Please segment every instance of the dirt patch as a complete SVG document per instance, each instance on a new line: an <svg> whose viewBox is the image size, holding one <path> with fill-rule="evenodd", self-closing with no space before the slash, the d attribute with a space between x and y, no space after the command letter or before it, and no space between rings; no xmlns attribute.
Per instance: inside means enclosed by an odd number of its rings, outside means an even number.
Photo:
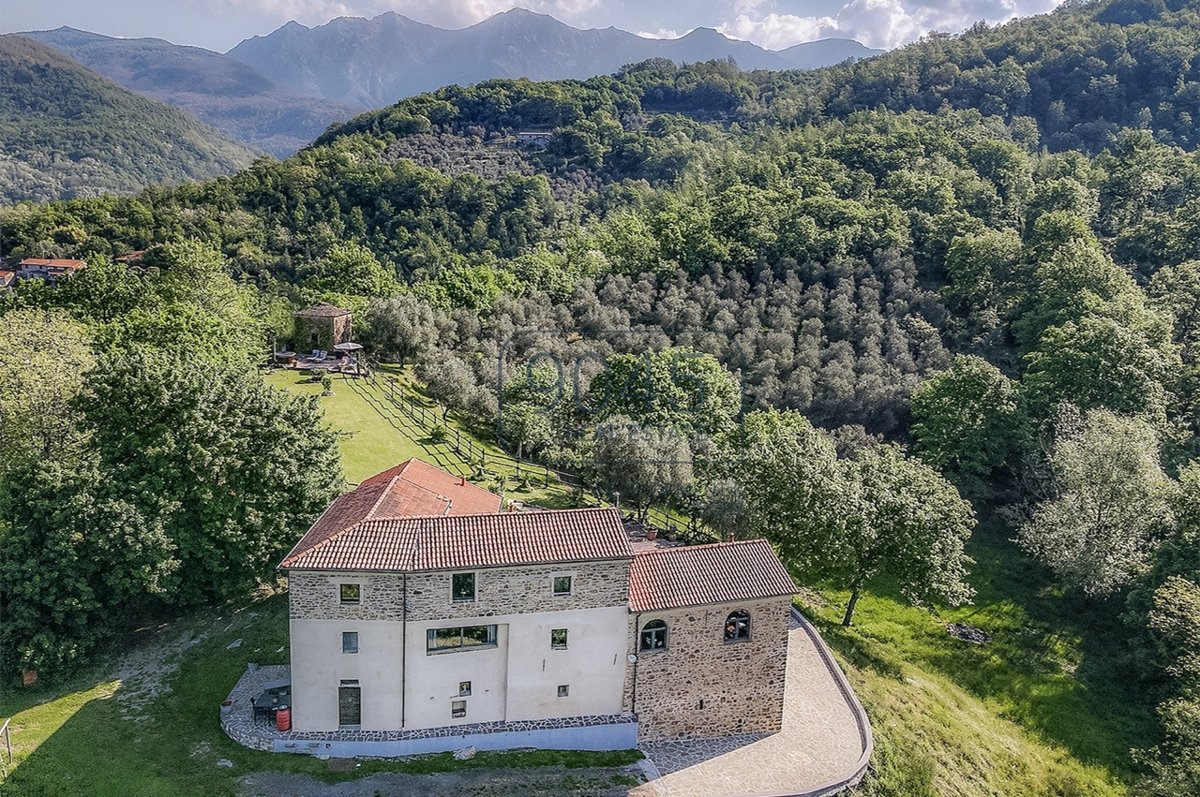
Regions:
<svg viewBox="0 0 1200 797"><path fill-rule="evenodd" d="M409 797L416 794L425 797L625 797L629 788L642 782L639 767L632 766L616 768L584 768L544 767L525 769L475 769L458 772L421 775L381 773L337 784L324 783L311 776L276 772L260 772L245 776L239 782L239 797Z"/></svg>
<svg viewBox="0 0 1200 797"><path fill-rule="evenodd" d="M992 639L991 635L979 628L969 625L955 622L947 624L946 629L950 635L960 640L974 644L981 645L990 642Z"/></svg>
<svg viewBox="0 0 1200 797"><path fill-rule="evenodd" d="M165 682L177 669L185 653L195 646L204 642L213 634L221 634L245 627L253 622L260 614L256 611L239 611L232 614L215 617L198 624L190 624L186 627L168 624L138 633L142 638L132 648L117 659L108 677L120 683L115 698L125 718L134 721L145 720L145 709L154 699L171 691Z"/></svg>

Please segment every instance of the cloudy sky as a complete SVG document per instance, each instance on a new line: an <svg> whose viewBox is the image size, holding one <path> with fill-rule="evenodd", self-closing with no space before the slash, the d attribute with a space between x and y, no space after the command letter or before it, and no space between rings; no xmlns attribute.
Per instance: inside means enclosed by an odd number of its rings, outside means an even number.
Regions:
<svg viewBox="0 0 1200 797"><path fill-rule="evenodd" d="M871 46L889 48L912 41L928 31L957 32L980 20L999 22L1052 9L1059 0L815 0L526 0L517 3L506 0L0 0L0 32L45 29L65 25L117 36L157 36L177 43L199 45L224 52L246 37L269 32L292 19L312 27L338 16L374 16L390 10L442 27L464 27L515 5L550 14L574 27L616 27L645 35L678 36L700 26L716 28L729 36L749 40L769 49L780 49L803 41L832 36L853 38Z"/></svg>

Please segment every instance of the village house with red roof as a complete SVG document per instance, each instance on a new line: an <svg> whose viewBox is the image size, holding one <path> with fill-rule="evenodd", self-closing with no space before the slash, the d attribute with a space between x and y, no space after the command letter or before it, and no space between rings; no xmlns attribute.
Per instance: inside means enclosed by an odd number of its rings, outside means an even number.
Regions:
<svg viewBox="0 0 1200 797"><path fill-rule="evenodd" d="M290 729L274 740L275 750L334 755L402 755L464 748L627 749L645 741L772 733L782 724L790 605L796 586L768 543L762 540L689 546L634 541L614 508L505 511L500 497L415 458L365 481L335 500L279 565L288 574L290 599Z"/></svg>
<svg viewBox="0 0 1200 797"><path fill-rule="evenodd" d="M18 263L15 269L15 277L22 279L40 279L50 284L56 283L59 279L72 276L86 266L86 261L75 259L60 259L26 258Z"/></svg>

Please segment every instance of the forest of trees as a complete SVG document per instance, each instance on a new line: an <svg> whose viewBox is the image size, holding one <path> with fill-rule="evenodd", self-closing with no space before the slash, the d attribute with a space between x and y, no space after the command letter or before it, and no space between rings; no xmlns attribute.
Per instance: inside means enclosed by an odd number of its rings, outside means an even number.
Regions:
<svg viewBox="0 0 1200 797"><path fill-rule="evenodd" d="M215 401L249 418L274 398L234 367L194 380L171 359L194 350L218 363L249 362L271 334L285 336L288 307L320 299L354 307L362 340L378 359L410 364L438 401L480 428L498 428L512 453L581 472L641 513L652 504L674 504L724 534L765 533L804 579L849 590L848 624L862 590L887 578L915 605L959 604L972 596L965 544L979 515L1009 523L1020 547L1100 619L1128 625L1130 665L1161 712L1162 744L1139 753L1145 794L1196 794L1200 685L1200 169L1193 121L1200 104L1200 16L1193 6L1149 0L1112 0L1067 6L1047 16L925 41L873 60L809 73L741 73L730 63L632 65L613 77L539 84L512 80L443 89L346 122L288 161L262 160L234 176L165 191L0 209L0 231L10 256L86 256L90 268L57 291L22 283L2 301L9 333L54 337L59 387L48 397L72 423L42 430L35 412L2 437L27 488L5 491L2 534L12 549L0 578L10 595L52 548L28 549L31 529L66 551L74 538L117 554L110 533L139 530L111 572L60 579L85 608L124 595L182 605L218 594L205 568L189 568L210 533L230 528L244 499L226 500L220 478L169 479L153 494L143 486L190 451L179 415ZM254 491L282 461L311 497L327 495L338 483L328 440L275 436L236 483ZM28 612L0 625L0 642L26 662L65 663L93 629L87 612L57 618L58 638L29 641L48 608L30 593ZM282 526L263 523L223 544L218 558L247 582L282 543ZM103 409L124 396L163 424L125 427ZM515 151L510 132L529 126L555 129L545 151ZM135 469L122 453L161 432L161 460ZM92 510L67 516L46 495L78 496ZM131 271L110 258L145 248L148 271ZM311 406L287 403L270 414L292 413L314 426ZM237 430L197 423L196 434L231 435ZM318 507L289 505L293 526ZM189 512L199 490L213 516ZM588 401L563 400L579 384ZM221 460L193 465L215 475ZM275 507L264 494L254 517Z"/></svg>

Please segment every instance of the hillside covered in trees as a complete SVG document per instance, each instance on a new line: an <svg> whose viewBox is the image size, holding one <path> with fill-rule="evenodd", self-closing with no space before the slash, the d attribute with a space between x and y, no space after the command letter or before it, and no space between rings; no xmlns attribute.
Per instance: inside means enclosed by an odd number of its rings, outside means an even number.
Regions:
<svg viewBox="0 0 1200 797"><path fill-rule="evenodd" d="M260 161L232 177L141 193L0 210L0 232L14 255L88 257L89 270L57 292L24 283L4 300L7 319L47 309L84 328L95 357L147 346L169 362L192 351L227 362L260 353L287 305L326 299L362 312L361 337L378 358L412 364L434 399L482 428L497 428L514 454L582 472L600 490L617 490L634 511L669 504L723 533L765 532L805 580L845 591L847 625L862 593L883 583L917 606L961 605L973 593L964 546L978 517L1007 529L1046 590L1067 595L1094 621L1128 628L1128 649L1107 652L1161 716L1160 745L1130 754L1141 795L1197 794L1200 702L1200 348L1200 170L1193 123L1200 100L1200 14L1193 4L1113 0L1069 5L1050 15L925 41L873 60L809 73L742 72L726 61L681 67L651 60L590 81L500 81L438 90L347 121L286 162ZM118 358L106 364L71 404L95 470L128 468L96 397L136 388L148 372ZM173 585L168 575L203 538L203 523L183 513L131 572L135 591L185 603L214 593L212 583ZM0 637L28 659L68 664L79 651L56 639L27 642L32 614ZM549 356L572 367L592 398L620 385L651 385L598 406L566 401ZM228 553L250 580L254 551L278 549L280 529L257 526L255 543ZM231 276L188 297L186 263ZM61 522L17 503L4 514L11 527ZM544 150L518 146L512 132L530 127L554 130ZM110 259L143 248L149 272L131 272ZM189 396L202 389L165 364L162 379ZM281 455L314 461L324 454L282 438Z"/></svg>
<svg viewBox="0 0 1200 797"><path fill-rule="evenodd" d="M132 193L149 185L172 184L215 177L249 165L255 154L188 114L123 89L50 48L15 34L0 37L0 203L94 196L112 193Z"/></svg>

